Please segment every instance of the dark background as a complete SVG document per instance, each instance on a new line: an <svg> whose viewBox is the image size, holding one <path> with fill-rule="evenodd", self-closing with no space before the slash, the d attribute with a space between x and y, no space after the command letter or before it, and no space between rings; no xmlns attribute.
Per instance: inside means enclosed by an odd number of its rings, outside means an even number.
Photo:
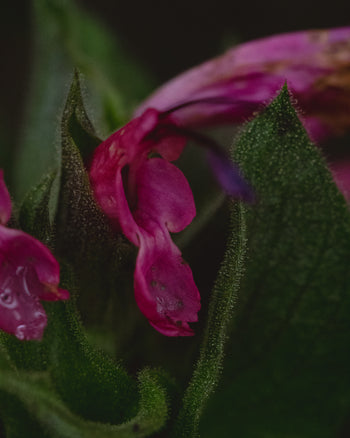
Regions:
<svg viewBox="0 0 350 438"><path fill-rule="evenodd" d="M254 0L248 1L207 0L145 1L80 0L79 2L105 20L109 27L123 38L132 51L156 74L160 81L165 80L185 69L215 55L231 42L248 40L271 34L309 28L320 28L349 25L350 20L350 2L321 2L308 0L280 1L272 0L266 2Z"/></svg>
<svg viewBox="0 0 350 438"><path fill-rule="evenodd" d="M277 33L309 28L323 28L348 25L350 20L350 5L348 1L319 2L308 0L296 0L288 2L273 0L265 2L255 0L251 1L204 0L150 1L79 0L79 4L95 14L116 34L123 45L152 72L159 83L200 62L215 55L233 43L244 41ZM1 62L0 76L1 86L1 123L6 125L13 133L12 141L16 135L16 124L21 113L22 101L26 91L28 74L30 66L32 38L31 34L30 11L30 0L14 1L7 0L1 4L1 21L0 32Z"/></svg>

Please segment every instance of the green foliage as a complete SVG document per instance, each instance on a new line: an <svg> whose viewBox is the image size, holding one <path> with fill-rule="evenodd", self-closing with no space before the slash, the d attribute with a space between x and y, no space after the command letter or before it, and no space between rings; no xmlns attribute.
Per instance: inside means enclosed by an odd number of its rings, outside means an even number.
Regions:
<svg viewBox="0 0 350 438"><path fill-rule="evenodd" d="M23 374L19 376L8 371L2 371L0 375L0 390L21 404L30 415L30 423L26 423L27 431L21 423L21 411L17 408L17 423L13 422L7 426L8 438L19 438L24 436L32 438L140 438L148 436L159 429L165 421L167 414L164 391L158 383L157 379L151 371L145 370L139 375L139 382L141 398L139 412L135 417L126 423L119 425L102 424L90 421L85 421L80 417L70 412L60 399L55 396L48 382L40 376L27 375ZM28 425L35 428L31 430ZM17 432L23 432L22 436Z"/></svg>
<svg viewBox="0 0 350 438"><path fill-rule="evenodd" d="M53 324L51 328L52 333L51 354L51 375L58 394L72 411L91 421L98 421L106 423L117 424L129 419L136 414L139 397L136 384L127 374L119 364L114 363L108 356L93 348L87 341L82 329L74 303L72 299L65 303L54 303L50 308L49 316Z"/></svg>
<svg viewBox="0 0 350 438"><path fill-rule="evenodd" d="M19 219L19 223L22 230L30 234L44 243L50 246L52 239L52 221L50 220L49 201L50 203L52 185L56 176L55 172L53 172L44 176L38 185L31 189L26 195L21 206Z"/></svg>
<svg viewBox="0 0 350 438"><path fill-rule="evenodd" d="M202 437L231 437L233 432L246 438L312 437L323 438L337 435L342 423L349 413L350 395L350 356L346 346L350 341L350 272L347 265L350 258L350 215L345 201L337 189L319 151L309 140L289 100L288 90L284 88L278 98L255 119L246 126L233 155L257 191L258 200L256 204L248 208L246 216L248 253L244 279L239 296L237 315L225 364L222 384L203 420Z"/></svg>
<svg viewBox="0 0 350 438"><path fill-rule="evenodd" d="M149 75L145 70L111 35L105 25L92 16L86 11L77 7L72 0L46 0L48 13L52 15L59 28L60 36L69 56L77 68L83 72L87 79L89 93L94 92L94 104L101 108L102 118L107 124L107 129L115 129L118 125L123 124L130 115L129 111L143 98L150 92L154 85Z"/></svg>
<svg viewBox="0 0 350 438"><path fill-rule="evenodd" d="M56 249L58 254L74 266L76 276L79 280L79 289L84 291L79 302L83 313L90 316L92 320L100 320L106 309L111 293L115 294L118 290L118 272L133 254L131 247L122 237L113 233L104 215L94 199L90 186L89 178L81 156L89 157L93 147L100 143L86 114L81 95L78 73L76 71L68 96L62 119L62 124L61 164L59 176L55 182L58 194L56 213Z"/></svg>
<svg viewBox="0 0 350 438"><path fill-rule="evenodd" d="M71 73L72 68L60 40L59 30L55 21L51 15L47 13L47 9L44 1L36 0L33 4L34 51L31 75L24 122L17 154L14 171L14 186L16 199L21 200L30 187L38 184L44 174L55 170L57 165L56 146L58 140L57 123L57 114L62 105L62 94L65 89L67 78Z"/></svg>
<svg viewBox="0 0 350 438"><path fill-rule="evenodd" d="M49 352L47 342L47 333L44 334L44 339L41 343L35 340L23 342L19 340L14 336L1 331L0 334L0 342L13 364L18 370L37 371L42 371L47 369L48 363L48 356Z"/></svg>
<svg viewBox="0 0 350 438"><path fill-rule="evenodd" d="M5 353L2 372L0 373L1 415L6 432L6 438L19 438L25 435L29 438L108 437L144 437L161 428L167 419L168 412L163 373L149 370L142 371L139 376L139 384L117 363L109 356L91 346L86 337L76 306L77 289L81 290L91 309L93 294L102 302L104 297L99 287L103 284L110 290L116 268L121 258L121 249L126 245L113 236L104 216L95 202L90 188L88 176L81 155L88 157L99 142L84 109L80 87L78 73L75 74L62 117L62 127L61 165L58 173L49 175L25 197L20 214L21 225L27 231L50 244L61 257L61 286L69 290L72 297L66 302L45 303L49 323L41 342L22 342L7 334L1 333L1 344Z"/></svg>
<svg viewBox="0 0 350 438"><path fill-rule="evenodd" d="M175 437L197 437L200 417L207 402L217 385L221 371L227 337L227 330L232 319L234 307L243 271L246 248L244 213L243 207L236 204L232 208L232 223L226 253L211 298L207 325L202 343L199 359L192 378L184 396L183 403L175 428Z"/></svg>
<svg viewBox="0 0 350 438"><path fill-rule="evenodd" d="M44 243L48 246L52 246L53 230L49 215L49 203L51 195L52 185L56 174L53 172L44 176L37 186L31 189L24 198L19 214L19 224L22 230L30 234ZM44 338L42 342L34 341L21 341L12 335L0 331L0 342L11 359L16 368L22 370L29 370L42 371L46 369L48 365L48 356L47 333L44 333ZM7 404L10 406L14 405L12 397Z"/></svg>
<svg viewBox="0 0 350 438"><path fill-rule="evenodd" d="M61 158L60 174L57 180L59 187L59 193L56 218L57 236L58 234L57 248L59 252L70 257L73 262L76 256L81 264L81 255L89 252L93 248L94 253L99 253L98 248L104 253L108 253L108 248L114 248L118 246L105 217L95 201L90 187L89 178L83 162L82 156L89 157L94 149L101 141L96 137L91 123L87 116L83 104L80 88L78 73L76 71L68 96L61 123L62 141L60 152Z"/></svg>
<svg viewBox="0 0 350 438"><path fill-rule="evenodd" d="M118 262L120 258L118 240L113 236L104 216L94 200L80 150L88 156L92 153L91 149L101 142L96 137L91 123L84 109L80 88L78 73L76 71L63 113L61 128L62 132L61 161L60 175L56 182L59 187L59 192L56 217L56 251L74 267L66 280L68 289L73 293L75 288L73 277L78 279L79 290L83 291L82 298L90 307L98 296L99 302L103 301L103 294L110 291ZM133 415L137 405L138 396L135 385L122 369L105 356L91 348L83 334L73 299L66 303L55 303L52 309L51 316L54 326L51 330L53 334L52 342L53 354L51 370L58 393L73 411L91 420L117 424ZM59 337L55 333L62 333Z"/></svg>
<svg viewBox="0 0 350 438"><path fill-rule="evenodd" d="M87 13L76 6L74 0L33 0L34 52L25 121L20 140L14 172L14 187L16 197L21 200L29 188L38 184L42 176L55 169L58 164L56 147L59 142L57 115L62 108L62 97L66 92L73 69L77 67L86 75L91 105L94 109L94 115L103 131L110 132L125 122L133 106L151 89L149 76L119 45L105 27Z"/></svg>

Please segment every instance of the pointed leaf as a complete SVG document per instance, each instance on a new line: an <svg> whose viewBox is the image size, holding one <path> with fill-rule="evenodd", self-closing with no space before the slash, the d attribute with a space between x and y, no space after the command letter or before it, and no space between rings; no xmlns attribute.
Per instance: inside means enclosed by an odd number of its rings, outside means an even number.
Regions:
<svg viewBox="0 0 350 438"><path fill-rule="evenodd" d="M54 171L52 173L45 175L37 186L36 186L28 192L23 201L20 211L19 221L21 229L49 246L52 236L52 226L50 218L49 205L51 194L52 185L56 175Z"/></svg>
<svg viewBox="0 0 350 438"><path fill-rule="evenodd" d="M41 177L49 171L57 168L59 158L56 152L56 147L59 142L57 126L57 115L62 108L62 96L67 92L67 84L74 68L78 67L87 78L90 99L95 116L102 128L107 133L123 124L135 105L152 89L150 77L115 40L107 28L87 12L76 5L74 0L37 0L32 3L34 41L33 58L26 113L16 158L16 166L14 170L15 196L21 200L29 188L39 183Z"/></svg>
<svg viewBox="0 0 350 438"><path fill-rule="evenodd" d="M348 265L350 258L350 214L344 199L337 189L319 151L309 140L290 102L288 91L284 88L278 98L254 120L247 125L234 154L245 175L257 192L258 202L247 210L247 229L248 261L240 298L236 323L230 343L229 356L225 363L223 383L202 423L203 437L210 437L214 433L224 438L232 436L232 429L239 436L250 438L258 436L280 438L291 435L300 438L322 438L337 436L347 416L350 402L350 357L347 346L350 341L350 271Z"/></svg>
<svg viewBox="0 0 350 438"><path fill-rule="evenodd" d="M90 145L93 145L96 139L92 126L86 114L82 100L78 75L75 73L62 118L62 140L61 153L62 157L60 178L55 182L59 187L59 192L56 223L56 244L58 253L74 265L76 273L81 280L79 287L83 292L80 304L84 307L86 303L87 314L94 318L98 318L106 307L110 293L115 293L118 270L128 258L131 246L120 236L113 234L106 218L95 201L90 186L89 178L80 153L80 149L86 153L87 137L90 138ZM94 308L93 316L90 308Z"/></svg>
<svg viewBox="0 0 350 438"><path fill-rule="evenodd" d="M197 437L199 422L205 406L217 385L221 371L227 337L227 331L232 319L234 306L240 286L240 281L243 273L246 248L244 213L242 207L237 204L233 206L232 223L226 253L212 294L207 325L201 347L200 356L195 368L192 379L185 393L181 410L175 426L174 437Z"/></svg>
<svg viewBox="0 0 350 438"><path fill-rule="evenodd" d="M141 395L140 408L138 414L128 422L120 425L110 425L87 421L69 411L63 403L50 389L46 382L29 375L17 375L8 371L0 373L0 390L18 400L31 416L32 420L36 420L49 433L44 437L61 438L138 438L149 436L163 425L167 415L167 411L164 390L158 383L151 371L145 369L140 375L140 391ZM26 436L33 437L28 429Z"/></svg>
<svg viewBox="0 0 350 438"><path fill-rule="evenodd" d="M136 413L139 397L136 384L127 374L120 364L115 363L109 356L94 348L89 344L84 334L78 313L72 300L61 306L51 306L48 313L52 323L51 332L51 371L54 384L58 393L62 399L73 412L89 420L118 424L132 417Z"/></svg>

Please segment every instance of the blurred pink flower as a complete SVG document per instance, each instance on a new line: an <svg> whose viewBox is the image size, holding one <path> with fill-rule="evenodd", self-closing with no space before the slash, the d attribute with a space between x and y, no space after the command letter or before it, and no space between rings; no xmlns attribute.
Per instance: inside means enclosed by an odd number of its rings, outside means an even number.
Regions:
<svg viewBox="0 0 350 438"><path fill-rule="evenodd" d="M278 35L242 44L213 59L193 68L171 80L153 93L136 111L136 116L149 107L164 111L178 106L177 117L182 126L194 127L243 122L253 115L255 111L272 100L285 82L296 99L302 121L312 140L319 143L329 137L343 134L350 129L350 27L325 30L310 30ZM337 172L335 180L340 190L349 199L349 168L335 162L334 168L341 166L342 170Z"/></svg>
<svg viewBox="0 0 350 438"><path fill-rule="evenodd" d="M349 158L345 161L337 161L331 164L330 166L334 179L340 190L349 203L350 201L350 160Z"/></svg>
<svg viewBox="0 0 350 438"><path fill-rule="evenodd" d="M51 301L70 298L68 291L58 288L59 278L59 265L49 250L39 241L22 231L5 227L11 215L11 200L3 178L3 171L0 169L0 329L15 335L19 340L41 339L47 322L46 314L39 300L47 300Z"/></svg>
<svg viewBox="0 0 350 438"><path fill-rule="evenodd" d="M181 125L194 127L213 125L221 123L238 123L245 120L264 104L270 102L286 81L304 114L304 122L312 137L318 140L328 135L341 134L350 127L350 27L336 29L303 31L278 35L242 44L213 59L193 68L171 80L153 93L136 111L136 116L149 107L164 111L175 106L185 104L182 111L176 113ZM198 103L189 106L188 102Z"/></svg>

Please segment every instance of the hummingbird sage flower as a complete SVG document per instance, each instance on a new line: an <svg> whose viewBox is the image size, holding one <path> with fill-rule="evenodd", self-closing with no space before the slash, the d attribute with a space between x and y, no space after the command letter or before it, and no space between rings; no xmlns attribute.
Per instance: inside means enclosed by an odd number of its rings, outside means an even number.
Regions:
<svg viewBox="0 0 350 438"><path fill-rule="evenodd" d="M191 127L210 126L227 123L241 123L274 98L285 82L295 98L300 112L301 119L312 140L319 142L329 137L343 134L350 129L350 26L327 30L311 30L283 34L265 38L239 45L220 56L195 67L171 80L156 91L137 109L136 116L149 107L164 111L171 107L183 107L177 113L177 118L183 126ZM348 171L338 171L336 181L340 189L344 192ZM331 163L332 167L338 167L338 163Z"/></svg>
<svg viewBox="0 0 350 438"><path fill-rule="evenodd" d="M195 133L180 126L171 111L163 113L153 109L149 109L114 133L97 148L92 159L90 170L90 179L96 199L116 230L123 232L127 239L139 248L134 275L134 288L137 304L152 326L162 334L170 336L186 336L194 334L188 323L197 321L197 314L200 308L200 296L190 268L182 258L180 250L172 241L170 233L179 232L190 224L196 213L193 196L189 185L184 175L172 162L179 157L189 137L196 137ZM228 175L223 184L225 189L243 197L250 195L249 186L243 181L235 167L229 167L225 160L225 156L205 137L199 136L196 140L208 147L213 155L216 167L223 168Z"/></svg>
<svg viewBox="0 0 350 438"><path fill-rule="evenodd" d="M152 94L136 111L136 116L149 107L164 111L171 107L192 101L198 105L187 105L176 115L183 126L205 126L226 123L242 122L264 104L270 102L286 81L304 115L305 125L317 139L328 135L341 134L350 127L350 26L338 29L301 31L273 36L245 43L233 48L222 55L193 68L171 80Z"/></svg>
<svg viewBox="0 0 350 438"><path fill-rule="evenodd" d="M39 300L47 300L52 301L69 298L68 291L58 288L59 278L59 267L58 263L46 246L31 236L22 231L6 227L11 215L11 200L3 178L3 171L0 169L0 329L15 335L18 339L23 340L41 339L48 319Z"/></svg>

